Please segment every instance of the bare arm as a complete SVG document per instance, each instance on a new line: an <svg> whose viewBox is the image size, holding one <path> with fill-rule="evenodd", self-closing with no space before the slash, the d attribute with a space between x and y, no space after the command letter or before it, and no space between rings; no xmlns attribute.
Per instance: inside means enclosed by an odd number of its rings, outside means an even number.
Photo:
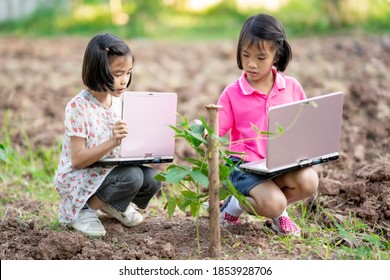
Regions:
<svg viewBox="0 0 390 280"><path fill-rule="evenodd" d="M108 140L104 142L93 148L85 148L85 138L75 136L71 137L71 159L73 168L78 169L82 169L92 164L101 158L106 154L116 147L120 145L121 139L127 136L128 132L126 123L123 121L119 121L113 125L112 130L112 137Z"/></svg>

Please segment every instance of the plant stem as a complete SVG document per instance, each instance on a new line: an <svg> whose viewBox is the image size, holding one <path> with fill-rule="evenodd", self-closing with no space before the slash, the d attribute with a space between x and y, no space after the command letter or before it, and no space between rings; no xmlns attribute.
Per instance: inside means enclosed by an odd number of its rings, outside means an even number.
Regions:
<svg viewBox="0 0 390 280"><path fill-rule="evenodd" d="M211 257L216 258L220 258L221 254L220 235L220 227L219 218L220 214L219 205L219 189L220 185L219 176L219 153L218 146L219 144L215 137L209 137L208 149L208 153L211 155L209 159L209 212L210 234L210 251ZM219 129L218 126L218 110L223 107L216 105L211 104L206 106L209 117L209 125L214 132L218 134Z"/></svg>

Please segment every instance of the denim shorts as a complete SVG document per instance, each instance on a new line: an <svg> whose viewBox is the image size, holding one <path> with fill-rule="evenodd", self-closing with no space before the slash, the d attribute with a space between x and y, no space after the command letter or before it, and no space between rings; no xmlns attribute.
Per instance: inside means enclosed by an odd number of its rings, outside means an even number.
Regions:
<svg viewBox="0 0 390 280"><path fill-rule="evenodd" d="M244 162L238 158L234 157L229 158L231 159L236 166L229 176L229 179L235 188L241 193L246 196L248 196L250 191L251 190L256 186L262 183L275 177L275 175L263 175L250 173L242 171L239 167L240 163L246 163Z"/></svg>

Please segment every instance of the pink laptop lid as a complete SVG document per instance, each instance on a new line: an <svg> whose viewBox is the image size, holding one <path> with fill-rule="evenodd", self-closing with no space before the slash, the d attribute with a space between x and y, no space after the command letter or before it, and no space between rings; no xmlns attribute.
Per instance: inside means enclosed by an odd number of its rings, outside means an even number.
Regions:
<svg viewBox="0 0 390 280"><path fill-rule="evenodd" d="M337 92L303 100L270 108L269 115L269 126L268 131L275 133L268 137L267 160L267 168L271 170L280 167L293 165L306 160L320 157L339 152L341 131L343 104L343 92ZM278 131L283 131L280 135Z"/></svg>
<svg viewBox="0 0 390 280"><path fill-rule="evenodd" d="M125 92L123 96L123 101L122 118L127 122L128 128L128 136L122 140L120 148L120 154L121 158L164 157L174 155L175 131L168 125L176 125L177 93L137 92Z"/></svg>

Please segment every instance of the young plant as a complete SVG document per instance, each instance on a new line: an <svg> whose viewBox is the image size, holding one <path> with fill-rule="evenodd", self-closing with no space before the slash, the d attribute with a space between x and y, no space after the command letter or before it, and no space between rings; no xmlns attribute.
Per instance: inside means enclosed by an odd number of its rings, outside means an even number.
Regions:
<svg viewBox="0 0 390 280"><path fill-rule="evenodd" d="M170 127L176 131L175 137L185 139L195 153L195 157L185 158L186 165L171 164L166 168L165 172L158 173L155 178L160 181L180 186L181 190L178 195L172 194L169 196L165 205L169 217L172 217L177 208L186 213L188 210L191 214L191 216L196 218L198 246L199 246L199 237L198 218L203 205L207 207L209 198L208 191L209 180L208 167L208 163L211 153L207 148L211 137L222 144L217 146L220 160L219 167L219 179L221 185L219 191L219 200L223 200L230 195L235 195L241 201L247 200L244 196L238 193L228 178L235 165L229 158L234 152L224 150L220 147L228 143L226 138L221 138L211 129L202 116L200 116L201 124L189 123L188 118L180 116L183 120L175 126Z"/></svg>
<svg viewBox="0 0 390 280"><path fill-rule="evenodd" d="M225 145L227 140L216 135L207 124L202 116L200 116L201 124L191 124L185 116L183 120L175 126L170 126L176 133L175 138L184 138L196 154L195 158L185 158L187 165L182 165L172 164L167 167L165 172L161 172L156 175L156 179L160 181L164 181L170 184L177 184L183 188L179 196L170 196L165 206L168 211L169 218L173 216L176 207L185 212L189 209L192 216L197 217L199 213L200 207L206 203L208 199L207 189L209 184L208 173L208 166L209 152L207 151L208 137L213 137ZM234 188L228 178L231 171L235 166L229 157L233 152L225 151L219 148L219 153L221 161L219 168L220 179L221 185L220 200L224 199L231 194L236 193ZM207 132L207 138L205 135L205 129Z"/></svg>

